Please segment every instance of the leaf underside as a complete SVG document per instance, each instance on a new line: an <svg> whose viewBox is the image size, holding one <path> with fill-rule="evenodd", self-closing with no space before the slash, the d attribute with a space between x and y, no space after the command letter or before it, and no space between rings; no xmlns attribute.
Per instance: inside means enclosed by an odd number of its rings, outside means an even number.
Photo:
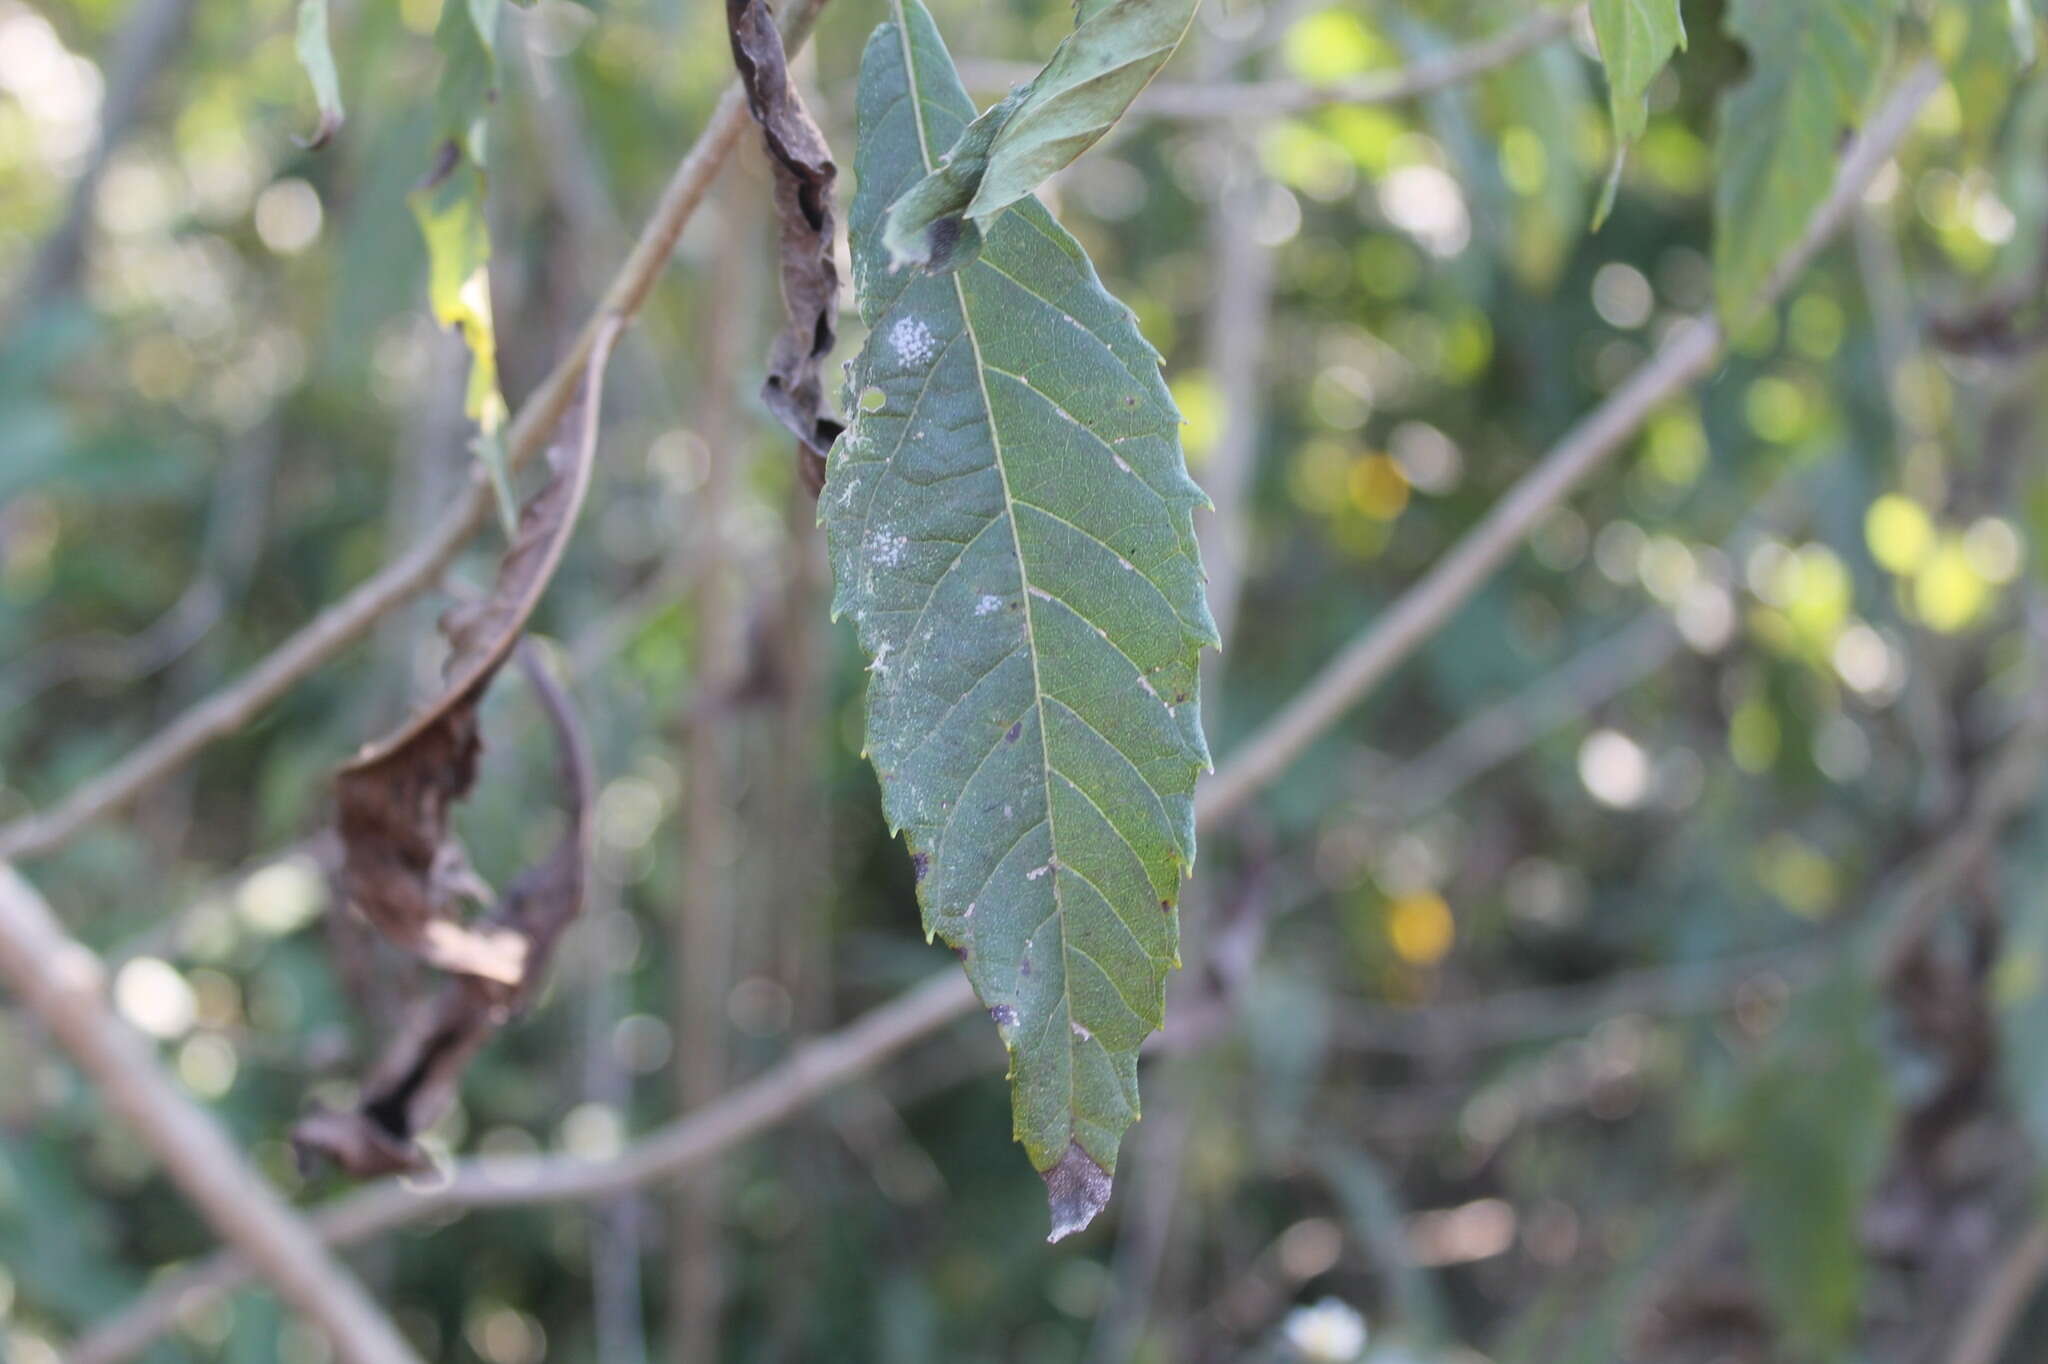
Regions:
<svg viewBox="0 0 2048 1364"><path fill-rule="evenodd" d="M1722 316L1739 325L1779 257L1796 240L1832 185L1840 134L1861 117L1888 58L1898 0L1736 0L1729 13L1727 30L1747 47L1753 69L1748 79L1725 98L1720 114L1716 153L1715 270Z"/></svg>
<svg viewBox="0 0 2048 1364"><path fill-rule="evenodd" d="M1075 31L1063 41L1043 69L1027 83L938 143L919 176L905 185L887 214L884 235L891 261L950 270L974 258L992 219L1074 160L1107 133L1177 49L1192 22L1198 0L1078 0Z"/></svg>
<svg viewBox="0 0 2048 1364"><path fill-rule="evenodd" d="M928 14L905 0L901 22L881 25L864 53L859 95L858 190L850 218L857 295L870 335L848 372L853 425L834 448L820 506L835 573L834 615L852 614L870 664L867 740L891 828L902 830L913 857L925 928L957 949L1010 1054L1016 1136L1048 1183L1055 1239L1086 1224L1106 1201L1121 1134L1138 1115L1137 1048L1162 1021L1165 972L1177 963L1179 883L1194 859L1193 782L1209 760L1198 720L1197 657L1217 636L1204 599L1191 512L1206 499L1185 472L1176 411L1131 313L1103 289L1082 250L1032 198L990 219L979 259L954 273L891 272L880 232L887 206L933 167L975 113Z"/></svg>

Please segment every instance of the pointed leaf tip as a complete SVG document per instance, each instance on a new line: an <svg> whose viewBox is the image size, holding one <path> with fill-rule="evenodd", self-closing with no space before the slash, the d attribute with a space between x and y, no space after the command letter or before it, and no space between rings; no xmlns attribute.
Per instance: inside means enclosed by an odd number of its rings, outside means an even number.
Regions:
<svg viewBox="0 0 2048 1364"><path fill-rule="evenodd" d="M1166 973L1179 957L1174 903L1194 848L1193 786L1209 755L1199 732L1199 643L1214 636L1202 591L1193 509L1201 494L1187 474L1170 394L1126 307L1105 291L1078 244L1028 195L986 223L979 257L949 273L890 272L884 219L974 112L936 29L918 0L900 0L904 22L877 30L861 67L856 195L849 218L855 282L868 337L847 376L853 424L835 448L822 501L838 601L855 620L868 666L866 746L879 776L886 824L907 835L925 928L963 953L963 966L1010 1048L1016 1138L1048 1183L1057 1235L1079 1229L1105 1200L1117 1142L1137 1115L1137 1052L1161 1021Z"/></svg>
<svg viewBox="0 0 2048 1364"><path fill-rule="evenodd" d="M1059 1163L1041 1174L1047 1185L1051 1224L1048 1242L1054 1243L1087 1227L1108 1202L1112 1191L1112 1177L1076 1142L1071 1142Z"/></svg>

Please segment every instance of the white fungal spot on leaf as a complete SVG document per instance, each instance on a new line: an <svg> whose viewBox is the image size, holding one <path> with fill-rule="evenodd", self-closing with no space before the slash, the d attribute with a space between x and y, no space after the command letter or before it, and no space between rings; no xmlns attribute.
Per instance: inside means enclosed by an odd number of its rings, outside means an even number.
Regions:
<svg viewBox="0 0 2048 1364"><path fill-rule="evenodd" d="M906 536L894 532L888 526L870 529L864 541L864 551L871 562L886 567L900 566L906 554L908 541Z"/></svg>
<svg viewBox="0 0 2048 1364"><path fill-rule="evenodd" d="M978 617L989 615L999 609L1001 603L999 598L992 594L984 594L979 598L974 609L974 614Z"/></svg>
<svg viewBox="0 0 2048 1364"><path fill-rule="evenodd" d="M1070 1020L1070 1025L1073 1036L1083 1042L1092 1041L1092 1032L1077 1020Z"/></svg>
<svg viewBox="0 0 2048 1364"><path fill-rule="evenodd" d="M1026 873L1026 877L1027 881L1035 881L1048 873L1051 869L1050 865L1046 864L1038 867Z"/></svg>
<svg viewBox="0 0 2048 1364"><path fill-rule="evenodd" d="M930 359L936 349L936 341L930 328L923 320L913 316L902 316L895 321L888 334L888 339L899 362L906 365L920 364Z"/></svg>

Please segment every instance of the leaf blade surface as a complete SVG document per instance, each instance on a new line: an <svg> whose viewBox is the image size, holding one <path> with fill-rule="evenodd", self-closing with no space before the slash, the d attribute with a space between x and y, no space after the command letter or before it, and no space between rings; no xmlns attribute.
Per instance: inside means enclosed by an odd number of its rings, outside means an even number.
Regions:
<svg viewBox="0 0 2048 1364"><path fill-rule="evenodd" d="M929 16L909 0L899 21L878 28L862 63L857 193L850 216L857 295L870 335L849 373L853 426L834 448L820 505L835 573L834 614L852 614L870 662L867 747L881 778L885 815L911 846L926 929L958 949L1011 1054L1016 1136L1049 1184L1056 1237L1084 1225L1106 1198L1119 1138L1137 1114L1136 1049L1161 1022L1165 973L1177 960L1177 888L1194 855L1192 784L1208 758L1199 727L1196 661L1216 634L1203 597L1191 511L1204 500L1180 457L1177 413L1130 312L1104 291L1081 249L1034 200L991 218L979 258L953 273L891 272L881 227L889 204L933 167L974 114Z"/></svg>

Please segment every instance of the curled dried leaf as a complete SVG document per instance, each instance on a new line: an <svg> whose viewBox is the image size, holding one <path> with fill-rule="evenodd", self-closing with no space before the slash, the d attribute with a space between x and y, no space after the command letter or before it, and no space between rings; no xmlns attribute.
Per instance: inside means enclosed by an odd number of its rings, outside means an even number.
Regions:
<svg viewBox="0 0 2048 1364"><path fill-rule="evenodd" d="M466 899L489 903L490 891L474 873L450 823L451 810L473 786L481 745L477 712L480 700L515 645L563 555L590 480L596 445L598 394L615 327L602 331L593 350L577 433L550 450L548 480L521 510L515 539L501 560L494 588L484 599L446 612L441 627L451 647L442 694L390 736L365 748L337 775L337 817L350 900L383 934L437 968L510 986L520 985L530 968L519 936L487 923L469 926L459 910Z"/></svg>
<svg viewBox="0 0 2048 1364"><path fill-rule="evenodd" d="M728 28L735 64L770 158L779 231L779 268L787 322L772 344L762 398L778 420L798 437L804 484L815 497L823 484L827 453L843 428L826 401L820 371L835 342L840 280L833 252L836 166L823 136L790 79L783 42L765 0L727 0Z"/></svg>
<svg viewBox="0 0 2048 1364"><path fill-rule="evenodd" d="M303 1164L321 1156L355 1177L421 1171L431 1163L416 1137L450 1107L465 1068L491 1036L530 1001L564 932L581 910L586 897L595 781L588 743L566 695L529 648L520 650L520 663L548 714L557 745L568 816L564 832L547 858L520 876L491 915L488 929L515 948L523 969L518 980L509 983L483 974L458 974L412 1010L364 1086L359 1102L348 1111L319 1110L297 1124L291 1138Z"/></svg>

